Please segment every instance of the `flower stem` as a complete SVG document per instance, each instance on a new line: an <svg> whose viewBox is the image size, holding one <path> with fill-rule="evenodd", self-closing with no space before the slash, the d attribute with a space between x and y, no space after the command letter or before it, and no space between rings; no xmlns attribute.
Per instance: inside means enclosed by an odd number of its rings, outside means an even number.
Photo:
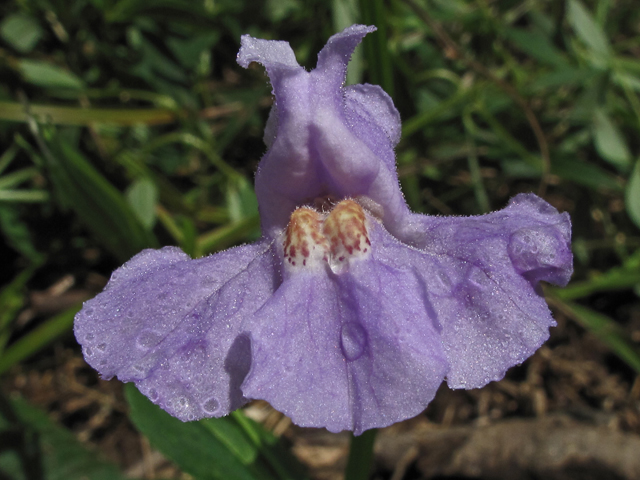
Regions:
<svg viewBox="0 0 640 480"><path fill-rule="evenodd" d="M352 436L351 441L349 456L345 472L345 480L367 480L370 475L371 465L373 457L373 450L374 442L377 431L376 429L366 430L361 436Z"/></svg>

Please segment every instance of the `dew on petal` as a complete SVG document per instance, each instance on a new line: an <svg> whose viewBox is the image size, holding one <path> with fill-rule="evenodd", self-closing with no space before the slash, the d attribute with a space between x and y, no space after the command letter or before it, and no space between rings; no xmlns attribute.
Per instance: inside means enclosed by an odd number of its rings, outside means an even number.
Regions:
<svg viewBox="0 0 640 480"><path fill-rule="evenodd" d="M215 398L211 398L205 402L202 406L202 407L207 413L212 414L216 412L219 407L219 403Z"/></svg>
<svg viewBox="0 0 640 480"><path fill-rule="evenodd" d="M159 395L157 391L158 390L151 388L148 393L148 397L150 400L155 402L158 399Z"/></svg>
<svg viewBox="0 0 640 480"><path fill-rule="evenodd" d="M346 323L341 330L341 345L344 356L349 361L354 361L361 357L364 352L367 342L365 330L359 324L353 323Z"/></svg>
<svg viewBox="0 0 640 480"><path fill-rule="evenodd" d="M444 289L449 290L451 287L451 282L448 276L444 271L440 270L439 270L436 275L441 285Z"/></svg>
<svg viewBox="0 0 640 480"><path fill-rule="evenodd" d="M101 343L95 347L99 352L104 353L107 347L106 343Z"/></svg>
<svg viewBox="0 0 640 480"><path fill-rule="evenodd" d="M95 339L95 335L92 333L90 333L86 335L85 338L86 341L89 342L93 341Z"/></svg>
<svg viewBox="0 0 640 480"><path fill-rule="evenodd" d="M84 355L87 357L92 357L94 353L91 347L86 347L84 351Z"/></svg>
<svg viewBox="0 0 640 480"><path fill-rule="evenodd" d="M143 349L148 349L158 344L162 339L162 337L155 333L151 331L143 331L137 338L136 342L139 347Z"/></svg>
<svg viewBox="0 0 640 480"><path fill-rule="evenodd" d="M94 309L90 307L85 309L84 310L84 315L86 316L90 316L94 313Z"/></svg>

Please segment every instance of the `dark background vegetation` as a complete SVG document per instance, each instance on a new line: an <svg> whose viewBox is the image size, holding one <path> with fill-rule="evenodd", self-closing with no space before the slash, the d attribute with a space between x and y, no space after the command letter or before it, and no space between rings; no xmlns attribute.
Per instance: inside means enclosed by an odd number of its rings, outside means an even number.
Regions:
<svg viewBox="0 0 640 480"><path fill-rule="evenodd" d="M0 375L0 478L120 478L123 473L138 478L302 478L288 452L294 452L312 478L339 478L349 438L301 430L264 404L253 404L247 412L219 422L177 425L156 410L116 382L103 382L85 365L70 330L79 303L101 290L112 270L143 248L174 244L196 257L259 237L259 220L252 185L253 172L265 149L261 136L272 99L262 67L242 69L235 62L241 34L290 41L300 63L310 69L328 36L353 23L376 24L379 30L366 38L350 66L348 83L378 83L391 95L403 119L403 135L396 155L405 198L413 210L429 214L472 215L499 209L517 192L534 191L573 219L574 278L567 289L546 288L547 297L559 323L546 347L502 381L475 392L451 392L444 387L425 414L379 434L374 478L584 478L585 472L596 472L591 478L640 478L640 469L632 449L638 446L640 430L640 302L640 162L640 11L635 0L332 0L156 0L11 0L0 3Z"/></svg>

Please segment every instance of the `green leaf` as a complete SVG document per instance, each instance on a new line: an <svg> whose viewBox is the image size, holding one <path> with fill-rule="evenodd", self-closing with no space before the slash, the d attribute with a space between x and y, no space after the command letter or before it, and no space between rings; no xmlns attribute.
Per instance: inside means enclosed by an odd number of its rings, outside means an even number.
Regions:
<svg viewBox="0 0 640 480"><path fill-rule="evenodd" d="M298 0L266 0L265 7L266 13L271 21L271 22L276 23L282 20L301 9L301 2Z"/></svg>
<svg viewBox="0 0 640 480"><path fill-rule="evenodd" d="M211 50L218 41L220 37L220 32L214 30L210 32L190 38L184 40L176 37L169 37L166 42L167 45L175 56L183 66L190 69L194 69L200 61L202 52Z"/></svg>
<svg viewBox="0 0 640 480"><path fill-rule="evenodd" d="M26 81L35 85L46 88L61 88L78 90L84 88L84 84L79 78L72 73L56 65L51 64L47 62L38 60L23 59L19 61L19 69Z"/></svg>
<svg viewBox="0 0 640 480"><path fill-rule="evenodd" d="M625 332L616 321L607 316L586 307L574 303L561 301L555 298L552 302L559 308L572 316L584 327L592 333L600 340L604 343L621 359L637 372L640 373L640 353L637 348L630 340Z"/></svg>
<svg viewBox="0 0 640 480"><path fill-rule="evenodd" d="M39 263L33 262L30 267L24 270L19 274L7 285L0 290L0 357L9 338L12 332L12 324L15 320L19 311L25 306L27 300L25 289L26 284L31 278L38 267Z"/></svg>
<svg viewBox="0 0 640 480"><path fill-rule="evenodd" d="M17 50L22 53L27 53L31 51L42 37L43 31L37 21L31 17L20 13L16 13L8 16L0 23L0 34L5 41L11 45Z"/></svg>
<svg viewBox="0 0 640 480"><path fill-rule="evenodd" d="M591 14L579 0L569 0L568 5L567 19L582 42L586 45L601 59L609 60L611 55L611 50L610 45L605 33L596 22Z"/></svg>
<svg viewBox="0 0 640 480"><path fill-rule="evenodd" d="M144 248L156 247L158 243L152 232L144 227L133 210L126 201L123 194L104 178L79 151L60 136L53 133L50 143L41 145L49 174L55 188L57 199L63 208L72 209L83 223L92 231L96 240L102 243L118 259L125 261Z"/></svg>
<svg viewBox="0 0 640 480"><path fill-rule="evenodd" d="M626 188L625 195L625 204L627 212L629 216L638 228L640 228L640 159L636 163Z"/></svg>
<svg viewBox="0 0 640 480"><path fill-rule="evenodd" d="M80 310L80 304L50 318L34 329L11 344L0 357L0 374L5 372L14 365L28 358L50 343L61 335L69 331L72 327L75 314Z"/></svg>
<svg viewBox="0 0 640 480"><path fill-rule="evenodd" d="M566 158L561 157L553 159L550 172L564 179L595 189L606 189L614 191L623 191L622 183L613 175L597 165L593 163L584 162L571 158Z"/></svg>
<svg viewBox="0 0 640 480"><path fill-rule="evenodd" d="M515 44L519 48L534 58L543 63L548 64L562 68L568 67L568 62L545 34L538 31L529 31L517 28L507 28L505 31L507 38Z"/></svg>
<svg viewBox="0 0 640 480"><path fill-rule="evenodd" d="M127 201L142 224L148 229L152 228L156 221L156 206L158 199L158 189L151 179L147 178L141 178L132 183L126 193Z"/></svg>
<svg viewBox="0 0 640 480"><path fill-rule="evenodd" d="M253 187L245 177L237 177L228 182L227 195L227 208L229 217L232 222L237 222L258 214L258 205L256 196Z"/></svg>
<svg viewBox="0 0 640 480"><path fill-rule="evenodd" d="M207 419L196 422L183 422L173 417L152 403L136 389L133 384L128 384L125 391L131 410L131 419L139 430L146 435L152 445L173 461L184 471L201 480L274 480L272 469L276 471L280 480L302 478L298 472L293 459L280 451L273 456L273 447L263 442L265 436L254 436L257 425L253 424L252 430L247 430L242 422L238 422L234 415L217 419Z"/></svg>
<svg viewBox="0 0 640 480"><path fill-rule="evenodd" d="M161 77L177 82L187 82L187 77L185 72L175 63L143 36L140 36L140 45L141 61L134 67L130 69L130 73L140 77L147 81L153 85ZM135 29L130 28L130 32L135 32Z"/></svg>
<svg viewBox="0 0 640 480"><path fill-rule="evenodd" d="M237 222L231 223L202 234L197 238L196 247L196 257L226 248L243 240L249 239L257 239L260 233L259 229L260 223L259 215L255 214Z"/></svg>
<svg viewBox="0 0 640 480"><path fill-rule="evenodd" d="M586 297L595 293L613 291L624 289L631 289L640 283L640 264L640 250L638 250L630 257L629 257L623 266L612 268L603 273L600 273L587 280L574 282L563 288L548 287L555 297L562 300L573 300Z"/></svg>
<svg viewBox="0 0 640 480"><path fill-rule="evenodd" d="M528 87L531 90L535 92L549 88L556 88L566 86L583 85L595 76L595 70L588 68L575 68L567 66L546 74L539 74Z"/></svg>
<svg viewBox="0 0 640 480"><path fill-rule="evenodd" d="M19 211L14 205L0 204L0 229L9 245L33 262L39 262L42 258L42 254L38 252L34 245L30 232L26 224L20 217Z"/></svg>
<svg viewBox="0 0 640 480"><path fill-rule="evenodd" d="M19 432L18 438L25 440L13 443L12 448L28 461L31 456L30 467L39 462L38 467L42 469L43 477L30 476L25 478L45 478L48 480L122 480L126 478L115 465L107 462L78 442L71 432L51 421L46 414L21 399L15 399L3 407L4 418L0 418L0 430ZM0 470L16 479L24 478L20 463L14 461L15 457L0 455Z"/></svg>
<svg viewBox="0 0 640 480"><path fill-rule="evenodd" d="M601 157L623 172L628 171L631 166L631 154L623 136L606 112L601 108L596 108L593 117L593 126L595 146Z"/></svg>
<svg viewBox="0 0 640 480"><path fill-rule="evenodd" d="M640 78L636 75L627 72L621 71L615 71L611 79L617 84L623 87L629 88L640 92Z"/></svg>

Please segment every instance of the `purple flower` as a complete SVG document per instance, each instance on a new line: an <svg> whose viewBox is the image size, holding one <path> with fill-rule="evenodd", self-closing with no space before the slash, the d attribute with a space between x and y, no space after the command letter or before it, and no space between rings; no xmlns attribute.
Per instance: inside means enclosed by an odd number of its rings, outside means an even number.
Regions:
<svg viewBox="0 0 640 480"><path fill-rule="evenodd" d="M252 399L265 399L301 426L325 427L331 431L352 430L357 434L417 415L428 405L444 378L452 388L476 388L503 377L507 369L527 359L548 337L553 321L538 284L542 280L565 286L571 276L570 219L533 194L517 195L504 210L477 217L436 217L414 214L407 207L399 187L393 149L400 136L400 118L391 100L377 85L342 86L349 57L362 38L376 28L355 25L330 38L319 55L317 68L309 73L299 66L288 43L243 37L238 62L245 67L255 61L266 66L276 99L264 134L268 149L255 176L264 236L258 242L194 260L175 247L143 251L113 273L106 290L85 304L75 321L75 333L87 361L105 377L131 381L154 402L183 421L225 415Z"/></svg>

